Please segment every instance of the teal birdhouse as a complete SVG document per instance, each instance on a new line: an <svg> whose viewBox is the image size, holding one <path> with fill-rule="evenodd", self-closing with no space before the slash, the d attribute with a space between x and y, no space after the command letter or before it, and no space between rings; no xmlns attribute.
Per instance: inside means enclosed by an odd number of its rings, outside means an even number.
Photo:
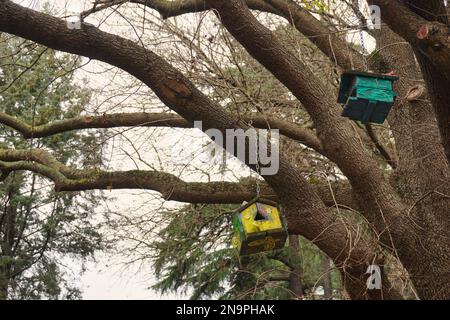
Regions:
<svg viewBox="0 0 450 320"><path fill-rule="evenodd" d="M338 102L342 104L344 108L342 115L351 119L365 123L383 123L388 115L391 108L395 101L397 94L394 90L393 85L394 81L400 79L395 76L356 71L350 71L342 74L340 84Z"/></svg>

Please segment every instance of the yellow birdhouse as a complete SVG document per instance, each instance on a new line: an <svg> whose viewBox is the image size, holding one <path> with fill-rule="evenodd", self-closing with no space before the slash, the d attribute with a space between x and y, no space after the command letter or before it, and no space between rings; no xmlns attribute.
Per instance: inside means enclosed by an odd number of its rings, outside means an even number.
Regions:
<svg viewBox="0 0 450 320"><path fill-rule="evenodd" d="M271 201L263 199L256 199L241 207L235 216L233 222L234 233L233 238L233 244L239 251L241 255L247 255L265 251L275 250L284 247L287 236L287 232L286 227L277 204Z"/></svg>

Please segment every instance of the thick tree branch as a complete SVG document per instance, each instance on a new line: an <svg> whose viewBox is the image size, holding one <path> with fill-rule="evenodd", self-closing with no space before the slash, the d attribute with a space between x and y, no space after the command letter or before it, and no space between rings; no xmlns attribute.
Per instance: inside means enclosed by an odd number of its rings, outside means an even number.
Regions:
<svg viewBox="0 0 450 320"><path fill-rule="evenodd" d="M103 1L101 5L96 5L91 9L84 11L81 15L85 17L91 14L108 8L113 6L120 5L127 2L143 5L155 10L161 15L162 19L179 16L184 14L202 12L211 9L211 7L205 0L177 0L173 1L167 0L154 0L150 1L146 0L111 0L109 1ZM279 14L279 11L263 0L246 0L248 5L255 10L272 13Z"/></svg>
<svg viewBox="0 0 450 320"><path fill-rule="evenodd" d="M149 7L158 11L164 19L188 13L199 12L211 9L210 5L207 1L201 0L177 0L175 1L159 0L148 1L144 0L131 0L132 3L136 3L148 6ZM252 9L272 13L279 14L278 10L269 4L262 0L246 0L247 3Z"/></svg>
<svg viewBox="0 0 450 320"><path fill-rule="evenodd" d="M0 170L4 173L3 180L11 171L25 170L32 171L45 177L54 182L56 191L82 191L100 189L108 190L115 189L145 189L159 192L164 199L192 203L202 203L225 204L234 203L239 204L255 197L255 187L253 181L235 183L237 182L185 182L173 174L157 171L134 170L128 171L105 171L98 169L76 169L65 165L56 160L53 156L44 150L37 149L29 150L20 150L0 149ZM356 210L358 205L354 198L350 185L345 182L326 184L316 184L312 186L325 204L330 207L341 207ZM266 184L262 184L261 197L276 200L276 193Z"/></svg>
<svg viewBox="0 0 450 320"><path fill-rule="evenodd" d="M0 161L0 169L9 171L26 170L34 172L46 177L55 182L55 187L56 191L83 191L88 190L137 189L153 190L159 192L165 200L169 200L192 203L210 203L217 204L242 203L243 201L252 199L255 195L254 186L236 183L222 182L196 183L198 182L186 182L171 174L153 171L146 171L140 170L117 172L107 172L99 170L87 170L81 173L86 178L74 179L69 179L60 172L54 169L41 164L28 161L20 161L10 162ZM269 194L263 192L262 196L271 199L277 199L273 192Z"/></svg>
<svg viewBox="0 0 450 320"><path fill-rule="evenodd" d="M407 7L397 0L371 0L370 2L381 7L382 13L382 18L391 28L394 31L400 35L406 40L417 50L426 56L430 63L434 65L446 78L450 79L450 40L448 34L448 26L442 23L435 21L429 21L414 13Z"/></svg>
<svg viewBox="0 0 450 320"><path fill-rule="evenodd" d="M285 19L310 40L326 55L341 68L346 69L363 68L364 65L362 55L346 43L346 41L328 29L317 19L309 12L293 1L281 0L244 0L250 9L275 14ZM176 1L158 0L154 1L138 0L131 0L130 2L144 5L159 12L163 19L185 14L199 12L212 9L210 3L204 0L180 0ZM99 6L95 9L84 12L84 16L104 9L110 6L120 4L127 1L110 1L109 3Z"/></svg>
<svg viewBox="0 0 450 320"><path fill-rule="evenodd" d="M98 116L81 116L69 119L59 120L46 124L42 124L34 127L20 120L5 113L0 112L0 123L4 124L20 132L26 139L33 138L39 138L74 130L93 128L137 127L162 127L193 128L193 122L185 119L175 114L165 113L125 113L105 114ZM311 129L302 128L295 124L286 120L273 117L265 117L257 114L252 116L245 116L241 118L245 123L251 123L253 127L263 129L279 129L281 134L299 142L321 153L323 152L320 140L315 135Z"/></svg>

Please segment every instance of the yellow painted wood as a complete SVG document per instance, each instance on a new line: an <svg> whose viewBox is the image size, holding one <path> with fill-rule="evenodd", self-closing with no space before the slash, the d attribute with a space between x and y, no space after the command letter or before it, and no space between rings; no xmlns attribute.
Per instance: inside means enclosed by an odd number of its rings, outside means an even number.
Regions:
<svg viewBox="0 0 450 320"><path fill-rule="evenodd" d="M265 204L260 204L267 212L270 219L266 220L255 221L254 218L258 209L256 203L246 208L242 213L242 222L244 229L245 233L248 234L259 232L274 230L283 228L278 209L276 207Z"/></svg>

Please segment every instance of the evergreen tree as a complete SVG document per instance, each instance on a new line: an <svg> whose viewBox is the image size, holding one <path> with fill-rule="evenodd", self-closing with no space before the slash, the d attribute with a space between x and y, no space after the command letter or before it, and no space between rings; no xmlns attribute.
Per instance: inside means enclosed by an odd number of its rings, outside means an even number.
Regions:
<svg viewBox="0 0 450 320"><path fill-rule="evenodd" d="M71 278L70 267L65 266L66 258L86 260L105 245L92 214L99 200L98 193L85 192L82 197L74 193L60 193L53 191L46 181L32 172L3 170L0 185L0 299L80 298L81 293ZM72 71L80 66L80 59L67 54L58 54L53 50L16 39L5 41L6 36L1 35L0 40L0 112L24 121L35 126L64 118L78 116L89 102L90 94L74 82ZM16 131L2 125L0 129L0 148L22 149L41 148L50 152L60 161L65 164L82 163L87 166L99 165L101 160L98 141L102 134L99 130L82 133L72 131L50 137L25 139Z"/></svg>

